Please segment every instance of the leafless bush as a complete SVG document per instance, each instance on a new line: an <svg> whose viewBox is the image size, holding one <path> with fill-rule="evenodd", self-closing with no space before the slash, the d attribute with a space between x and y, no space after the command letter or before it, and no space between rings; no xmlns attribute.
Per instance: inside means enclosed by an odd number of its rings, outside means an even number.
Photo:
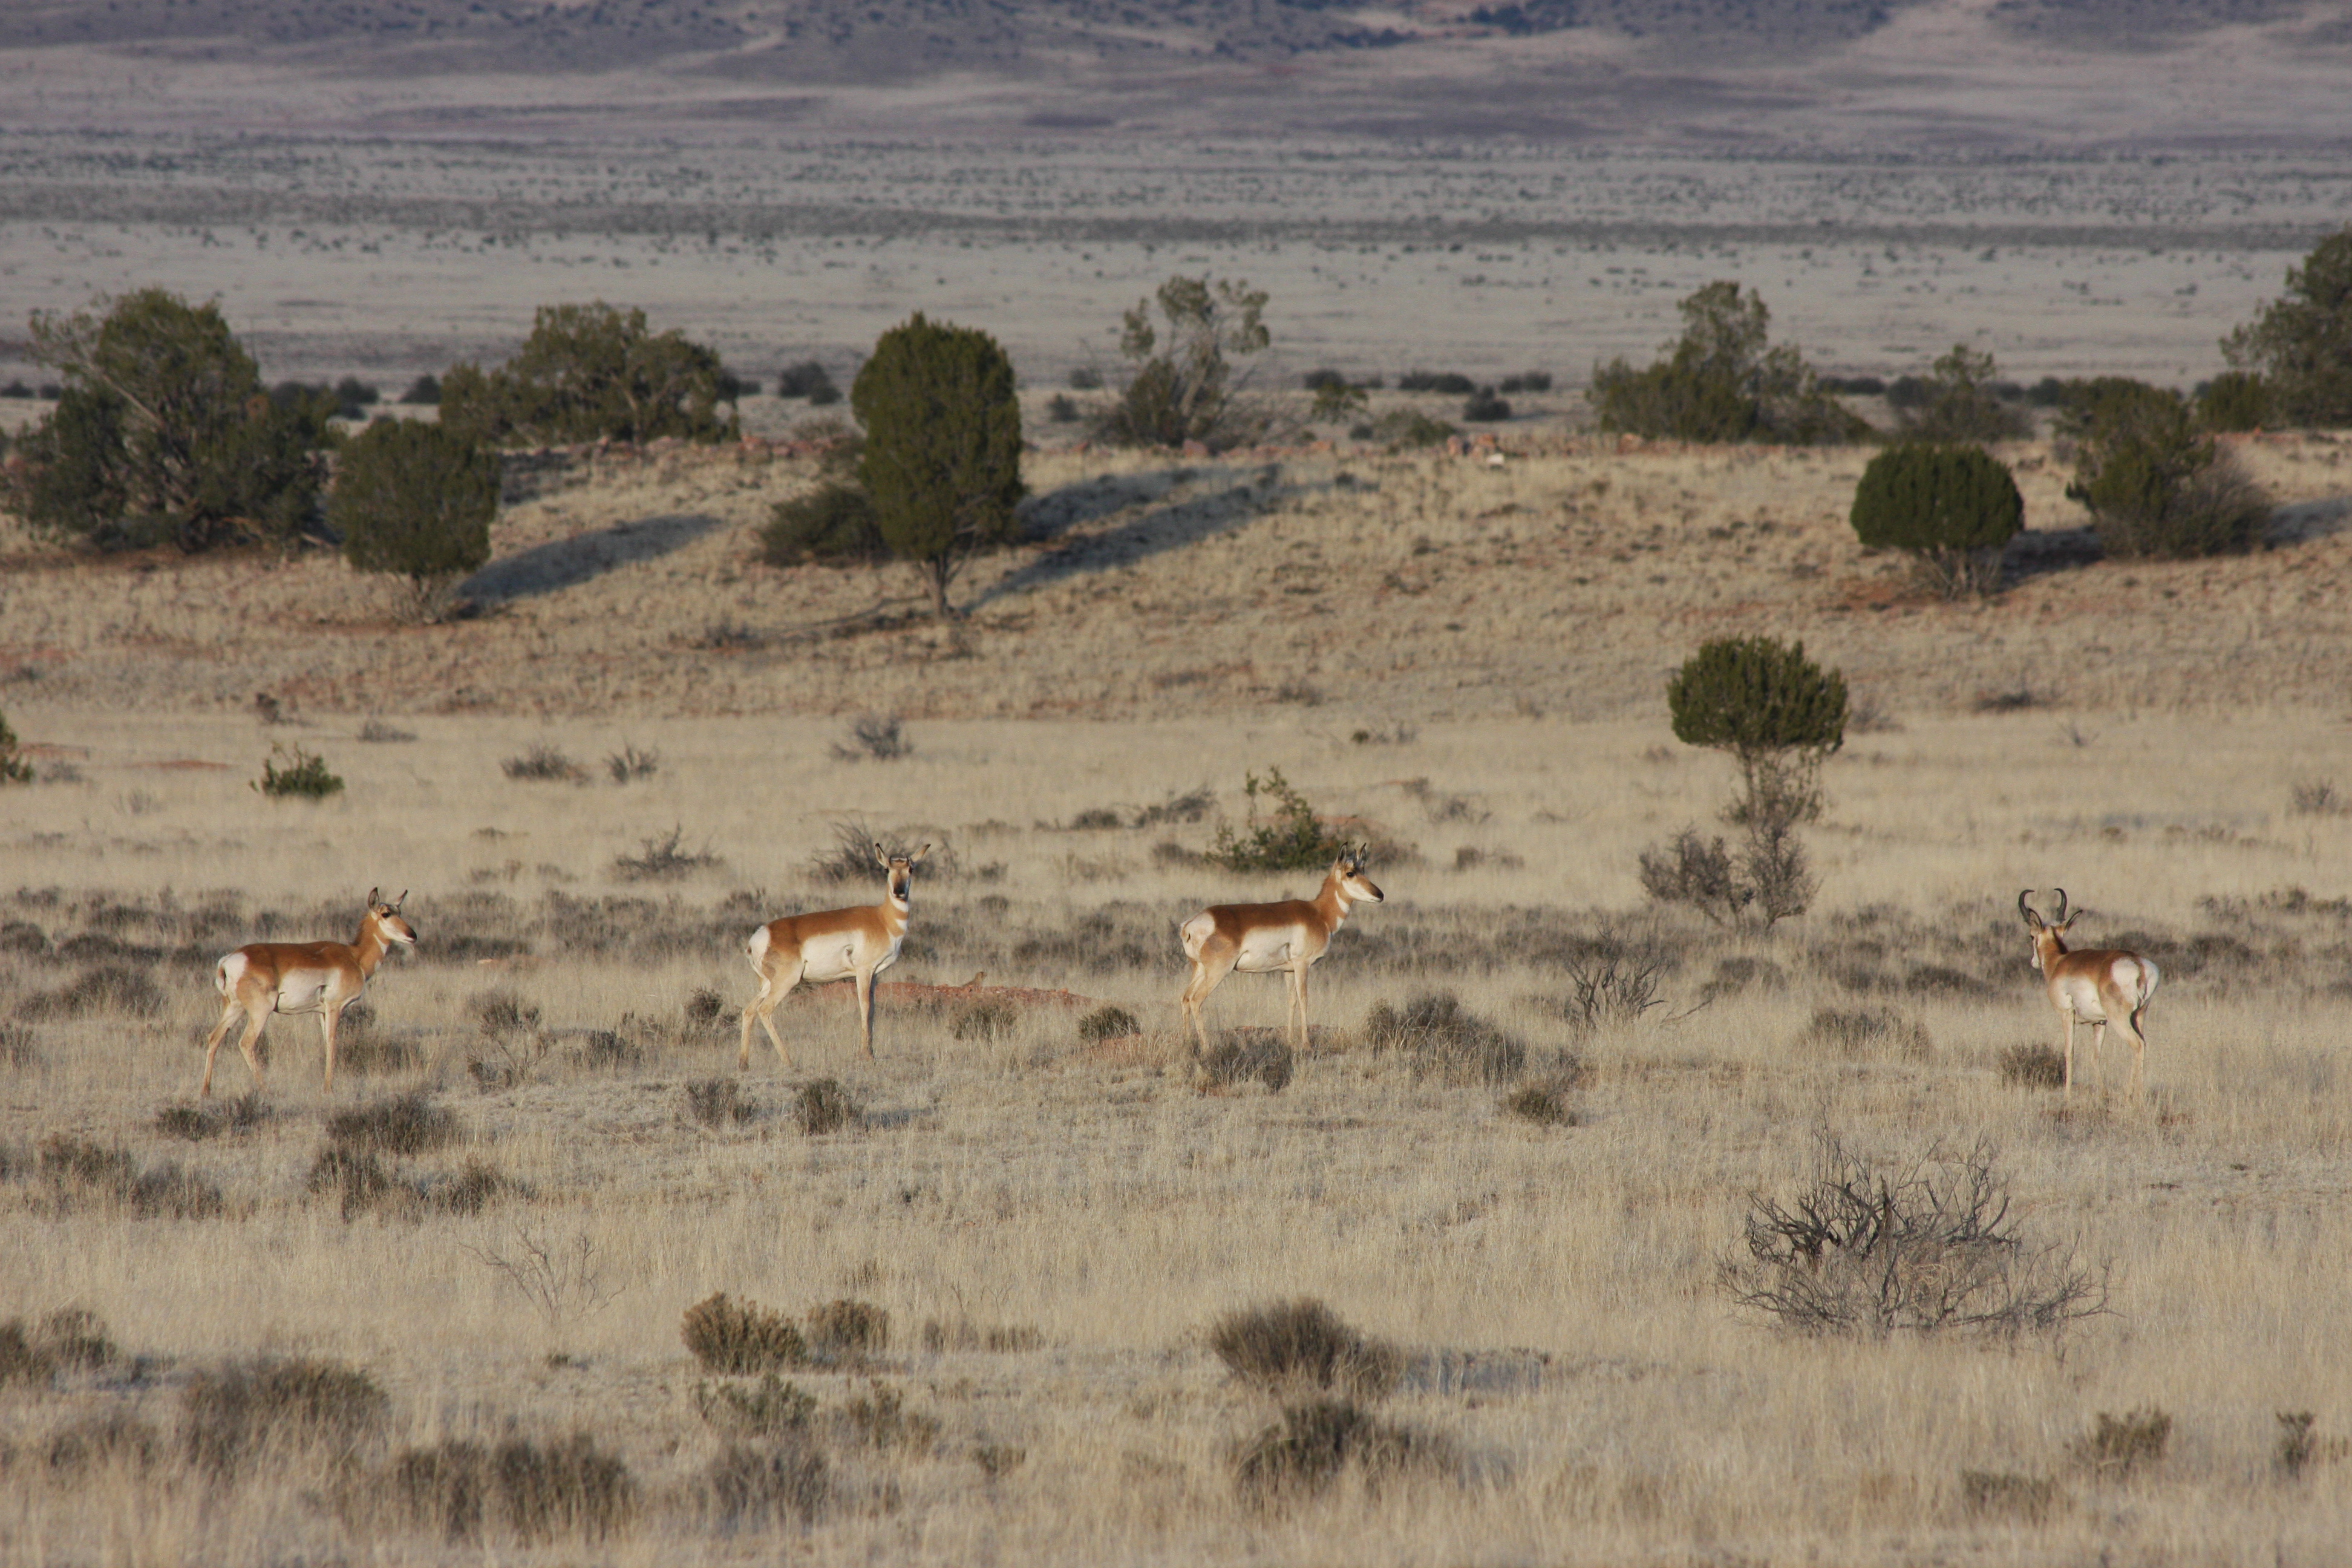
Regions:
<svg viewBox="0 0 2352 1568"><path fill-rule="evenodd" d="M816 1406L816 1398L769 1372L756 1387L698 1382L691 1395L698 1414L715 1431L732 1438L778 1438L806 1429Z"/></svg>
<svg viewBox="0 0 2352 1568"><path fill-rule="evenodd" d="M2070 1452L2078 1463L2102 1476L2116 1479L2125 1478L2139 1466L2161 1460L2167 1449L2173 1425L2172 1416L2159 1408L2151 1406L2118 1416L2103 1411L2097 1414L2093 1430L2071 1445Z"/></svg>
<svg viewBox="0 0 2352 1568"><path fill-rule="evenodd" d="M523 752L504 760L500 766L507 778L524 781L571 783L584 782L588 776L585 769L560 749L544 742L535 742Z"/></svg>
<svg viewBox="0 0 2352 1568"><path fill-rule="evenodd" d="M831 748L835 758L845 761L892 761L910 755L914 747L902 734L902 721L895 716L867 715L852 722L847 746L836 742Z"/></svg>
<svg viewBox="0 0 2352 1568"><path fill-rule="evenodd" d="M2048 1044L2035 1043L2012 1046L2002 1050L1998 1059L1998 1068L2000 1079L2006 1085L2029 1089L2063 1089L2065 1079L2064 1057L2061 1051Z"/></svg>
<svg viewBox="0 0 2352 1568"><path fill-rule="evenodd" d="M1255 1389L1278 1398L1295 1397L1306 1391L1334 1392L1376 1401L1391 1390L1402 1370L1402 1358L1395 1350L1350 1328L1319 1300L1301 1298L1234 1310L1219 1319L1211 1328L1207 1344L1232 1373Z"/></svg>
<svg viewBox="0 0 2352 1568"><path fill-rule="evenodd" d="M1817 1009L1798 1039L1801 1045L1825 1047L1847 1058L1898 1056L1916 1060L1926 1058L1932 1052L1932 1041L1923 1024L1887 1009Z"/></svg>
<svg viewBox="0 0 2352 1568"><path fill-rule="evenodd" d="M807 1525L822 1510L831 1493L830 1466L824 1454L805 1440L758 1447L730 1442L713 1460L702 1478L701 1488L714 1522L723 1531L761 1530L790 1520Z"/></svg>
<svg viewBox="0 0 2352 1568"><path fill-rule="evenodd" d="M1199 1078L1209 1087L1227 1088L1254 1079L1262 1082L1270 1093L1278 1093L1287 1088L1295 1072L1294 1052L1286 1036L1271 1029L1242 1029L1231 1031L1195 1064Z"/></svg>
<svg viewBox="0 0 2352 1568"><path fill-rule="evenodd" d="M706 1127L717 1127L730 1122L740 1124L756 1120L762 1112L757 1101L743 1094L738 1082L731 1079L714 1079L688 1083L685 1089L688 1112L694 1121Z"/></svg>
<svg viewBox="0 0 2352 1568"><path fill-rule="evenodd" d="M641 840L641 854L618 856L614 862L614 874L623 881L677 880L700 871L722 868L724 861L707 848L690 853L682 849L682 826L677 826L666 836L657 835Z"/></svg>
<svg viewBox="0 0 2352 1568"><path fill-rule="evenodd" d="M781 1314L750 1302L737 1304L721 1291L687 1310L680 1331L687 1349L706 1370L723 1374L746 1375L805 1365L809 1359L807 1343L798 1326Z"/></svg>
<svg viewBox="0 0 2352 1568"><path fill-rule="evenodd" d="M621 751L608 755L605 760L606 771L615 784L625 784L653 776L659 769L660 760L658 752L654 750L640 751L630 743L625 743Z"/></svg>
<svg viewBox="0 0 2352 1568"><path fill-rule="evenodd" d="M793 1101L793 1118L803 1131L809 1136L822 1136L862 1123L864 1110L837 1079L827 1078L811 1081L799 1089Z"/></svg>
<svg viewBox="0 0 2352 1568"><path fill-rule="evenodd" d="M1994 1151L1984 1142L1958 1155L1936 1145L1916 1161L1883 1163L1848 1152L1833 1139L1823 1140L1811 1186L1788 1205L1757 1194L1744 1225L1746 1257L1732 1256L1721 1265L1720 1282L1732 1300L1802 1333L1870 1337L1956 1330L2006 1336L2029 1331L2051 1332L2105 1310L2105 1279L2078 1265L2070 1249L2030 1244L2011 1219L2007 1181L1996 1172Z"/></svg>
<svg viewBox="0 0 2352 1568"><path fill-rule="evenodd" d="M541 1318L551 1335L606 1308L626 1287L607 1280L604 1263L593 1239L581 1231L567 1243L550 1240L520 1224L504 1241L464 1249L504 1279Z"/></svg>
<svg viewBox="0 0 2352 1568"><path fill-rule="evenodd" d="M915 847L894 835L879 832L864 820L852 817L834 823L835 844L818 854L809 862L809 874L817 882L837 884L871 884L879 880L884 871L876 856L875 846L878 841L887 855L906 855ZM923 878L935 882L954 878L961 865L942 835L931 838L932 847L920 869Z"/></svg>
<svg viewBox="0 0 2352 1568"><path fill-rule="evenodd" d="M1635 1025L1644 1014L1663 1004L1656 986L1666 967L1663 960L1642 961L1612 953L1566 965L1571 990L1561 1005L1561 1013L1570 1024L1583 1032Z"/></svg>
<svg viewBox="0 0 2352 1568"><path fill-rule="evenodd" d="M887 1349L891 1330L887 1311L870 1303L850 1299L840 1299L812 1309L805 1318L808 1346L813 1356L824 1362L859 1364Z"/></svg>
<svg viewBox="0 0 2352 1568"><path fill-rule="evenodd" d="M327 1360L262 1358L228 1363L195 1375L184 1388L184 1440L190 1461L218 1478L229 1479L265 1460L307 1451L321 1454L332 1464L350 1464L383 1427L388 1413L388 1399L366 1372Z"/></svg>
<svg viewBox="0 0 2352 1568"><path fill-rule="evenodd" d="M1525 1068L1528 1050L1522 1041L1463 1008L1455 994L1442 991L1413 995L1400 1010L1382 1001L1369 1010L1364 1029L1366 1041L1375 1051L1396 1050L1406 1056L1417 1075L1436 1074L1453 1081L1475 1080L1497 1085L1514 1080Z"/></svg>
<svg viewBox="0 0 2352 1568"><path fill-rule="evenodd" d="M1281 1419L1238 1447L1232 1461L1236 1490L1245 1503L1264 1510L1327 1489L1352 1468L1372 1490L1410 1472L1443 1472L1458 1463L1452 1447L1443 1438L1377 1418L1347 1399L1327 1399L1285 1408Z"/></svg>

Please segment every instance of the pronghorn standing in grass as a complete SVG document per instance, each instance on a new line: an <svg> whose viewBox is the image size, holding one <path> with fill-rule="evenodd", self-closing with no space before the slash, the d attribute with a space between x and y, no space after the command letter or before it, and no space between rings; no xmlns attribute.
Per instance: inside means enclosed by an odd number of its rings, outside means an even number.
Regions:
<svg viewBox="0 0 2352 1568"><path fill-rule="evenodd" d="M214 984L224 999L223 1014L205 1042L205 1064L199 1098L209 1096L216 1054L233 1022L242 1014L249 1021L238 1045L259 1089L264 1071L256 1049L267 1021L273 1013L319 1012L324 1036L325 1089L331 1092L338 1022L344 1009L358 999L392 945L416 946L416 932L400 913L407 893L389 905L379 901L377 889L370 889L362 930L352 942L254 943L237 949L216 964Z"/></svg>
<svg viewBox="0 0 2352 1568"><path fill-rule="evenodd" d="M872 1005L875 976L898 960L908 925L911 875L929 852L928 843L910 856L890 854L878 843L872 845L877 860L887 872L887 891L884 903L779 918L755 930L746 941L746 954L761 985L743 1012L739 1068L748 1068L755 1019L764 1028L785 1067L793 1061L772 1020L776 1006L803 979L814 983L853 979L866 1054L873 1058Z"/></svg>
<svg viewBox="0 0 2352 1568"><path fill-rule="evenodd" d="M1307 1050L1307 971L1321 957L1357 901L1384 902L1382 891L1364 875L1364 848L1346 851L1334 862L1315 899L1210 907L1183 922L1179 934L1192 968L1179 1005L1196 1036L1195 1054L1205 1055L1210 1048L1202 1013L1205 1002L1229 973L1286 972L1290 978L1289 1021L1295 1021L1297 1051Z"/></svg>
<svg viewBox="0 0 2352 1568"><path fill-rule="evenodd" d="M2081 911L2071 913L2065 889L2056 889L2056 920L2047 921L2028 904L2032 889L2021 890L2018 907L2032 936L2033 967L2044 974L2049 998L2065 1024L2064 1089L2071 1095L2075 1024L2078 1019L2092 1024L2095 1075L2098 1070L2105 1032L2111 1022L2128 1038L2136 1053L2131 1079L2135 1090L2142 1085L2146 1044L2141 1017L2161 978L2158 964L2136 952L2124 950L2069 951L2063 938Z"/></svg>

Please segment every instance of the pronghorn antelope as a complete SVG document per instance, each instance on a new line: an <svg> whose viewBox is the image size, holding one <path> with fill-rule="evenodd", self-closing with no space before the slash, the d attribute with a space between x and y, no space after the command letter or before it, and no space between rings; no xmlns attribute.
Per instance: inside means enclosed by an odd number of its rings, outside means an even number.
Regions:
<svg viewBox="0 0 2352 1568"><path fill-rule="evenodd" d="M876 842L874 855L887 872L887 891L884 903L779 918L755 930L746 941L746 955L760 978L761 987L743 1011L739 1068L748 1068L755 1019L765 1029L783 1064L790 1068L793 1061L772 1022L772 1014L784 996L803 980L814 983L853 979L866 1054L873 1058L872 1005L875 976L898 960L908 928L912 871L929 853L928 842L911 856L892 856Z"/></svg>
<svg viewBox="0 0 2352 1568"><path fill-rule="evenodd" d="M1307 971L1321 957L1357 901L1384 902L1382 891L1364 875L1364 848L1345 851L1331 866L1315 899L1210 907L1184 922L1180 932L1183 949L1193 968L1179 1003L1196 1037L1195 1054L1205 1055L1209 1047L1203 1016L1204 1002L1229 973L1286 972L1290 978L1289 1016L1295 1020L1298 1052L1307 1049Z"/></svg>
<svg viewBox="0 0 2352 1568"><path fill-rule="evenodd" d="M326 1090L331 1092L338 1022L346 1006L357 1000L392 945L416 946L415 930L400 914L406 894L389 905L379 901L378 889L370 889L362 930L352 942L252 943L234 951L216 964L214 984L224 999L224 1012L205 1042L205 1064L199 1098L209 1096L216 1054L233 1022L242 1014L249 1021L238 1045L259 1089L264 1076L257 1047L268 1018L274 1013L319 1012L324 1035Z"/></svg>
<svg viewBox="0 0 2352 1568"><path fill-rule="evenodd" d="M2050 1000L2065 1023L2064 1089L2071 1095L2075 1024L2078 1019L2092 1024L2095 1075L2098 1071L2105 1031L2111 1022L2131 1041L2135 1054L2131 1082L2136 1089L2143 1081L2146 1044L2141 1017L2161 978L2158 965L2137 953L2125 950L2069 951L2063 938L2081 911L2070 915L2065 889L2056 889L2056 920L2047 921L2028 904L2032 889L2021 891L2018 907L2032 936L2033 967L2044 974Z"/></svg>

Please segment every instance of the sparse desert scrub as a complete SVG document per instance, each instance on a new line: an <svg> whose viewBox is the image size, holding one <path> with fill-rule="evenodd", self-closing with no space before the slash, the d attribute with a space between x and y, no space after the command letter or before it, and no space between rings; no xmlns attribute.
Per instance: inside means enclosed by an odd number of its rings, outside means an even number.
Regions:
<svg viewBox="0 0 2352 1568"><path fill-rule="evenodd" d="M2337 1068L2351 820L2292 811L2285 780L2352 776L2352 758L2298 716L2103 718L2095 769L2037 713L1945 718L1909 708L1900 735L1855 737L1824 766L1823 897L1767 935L1646 906L1632 873L1638 848L1716 805L1717 768L1643 762L1661 722L1428 724L1445 784L1491 820L1427 824L1434 864L1381 875L1390 904L1342 933L1314 977L1322 1035L1281 1090L1200 1094L1182 1052L1099 1050L1079 1024L1105 1007L1173 1042L1177 921L1206 902L1310 889L1133 854L1116 879L1068 865L1078 814L1266 765L1265 741L1222 722L1118 730L924 720L922 749L889 768L845 768L824 754L843 721L631 723L665 769L629 789L524 790L499 775L511 726L451 715L399 747L350 747L353 794L373 801L366 876L408 880L423 944L380 973L369 1002L419 1063L331 1098L281 1074L257 1118L193 1142L157 1118L192 1095L214 959L238 941L345 931L351 890L320 885L314 848L262 836L273 815L235 773L140 765L206 752L198 719L75 718L88 785L30 792L0 896L0 974L16 997L54 996L101 964L149 977L151 1014L112 998L20 1021L39 1052L0 1100L0 1235L28 1340L62 1307L96 1312L117 1361L5 1393L17 1452L82 1455L0 1474L0 1507L41 1510L62 1559L89 1560L121 1507L142 1506L223 1559L290 1541L310 1554L459 1562L521 1543L487 1479L470 1539L462 1500L509 1440L546 1452L580 1432L631 1484L626 1528L566 1527L545 1550L689 1562L790 1550L823 1563L903 1554L909 1525L1053 1563L1213 1556L1246 1531L1268 1561L1411 1562L1452 1541L1590 1564L1718 1549L1851 1561L2193 1545L2210 1562L2324 1553L2341 1524L2325 1447L2352 1394L2336 1349L2352 1326L2328 1273L2345 1226L2308 1195L2352 1147ZM2108 1313L1991 1352L1951 1333L1857 1339L1782 1333L1717 1289L1755 1194L1808 1191L1811 1128L1823 1121L1874 1150L1993 1136L2024 1228L2115 1267ZM803 1068L730 1079L744 933L764 914L877 896L817 881L810 861L853 811L881 826L936 822L1001 879L918 880L908 951L879 987L876 1061L856 1051L845 987L821 987L779 1017ZM2048 859L2113 933L2168 963L2148 1102L2004 1083L2000 1055L2049 1026L2012 900ZM194 1377L268 1352L363 1371L389 1404L346 1468L327 1442L242 1468L233 1496L196 1511L175 1384L123 1375L144 1354ZM1353 1415L1299 1416L1233 1380L1206 1337L1223 1313L1307 1296L1398 1357L1386 1398L1319 1387L1286 1403L1352 1400ZM399 1197L340 1224L336 1195L303 1188L331 1115L404 1127L377 1108L418 1089L465 1136L377 1163L413 1192L456 1191L471 1159L512 1184L475 1213ZM1281 764L1318 807L1419 822L1392 752L1349 743L1346 717ZM1436 993L1528 1051L1517 1075L1489 1082L1473 1027L1461 1071L1359 1038L1366 1016ZM521 1264L526 1231L565 1269L584 1238L610 1300L548 1328L488 1250ZM701 1366L679 1336L686 1310L720 1292L798 1353L735 1373ZM647 893L613 874L652 808L727 858L724 872ZM916 1005L896 983L961 984L1067 988L1081 1003L1024 1002L1009 1033L958 1039L956 1005ZM118 1148L140 1174L175 1160L223 1194L209 1218L144 1217L113 1194ZM2072 1446L2151 1405L2174 1421L2164 1457L2112 1481ZM1282 982L1243 976L1219 993L1228 1044L1277 1034ZM863 1130L805 1138L791 1115L801 1085L830 1075L866 1110ZM1503 1109L1573 1054L1572 1128ZM887 1342L842 1331L822 1353L808 1313L843 1300L888 1316ZM69 1129L96 1183L56 1204L40 1144ZM1526 864L1450 872L1454 834L1508 843ZM602 756L617 726L552 720L544 737L573 756ZM2290 1481L2276 1413L2309 1410L2316 1456ZM413 1455L417 1509L350 1510L346 1482L385 1495ZM1648 998L1583 1017L1578 969ZM497 1040L531 1064L512 1080L465 1070ZM594 1030L626 1036L636 1058L599 1065L580 1054ZM671 1028L703 992L721 998L708 1036ZM1206 847L1210 821L1139 831ZM1234 1468L1256 1446L1267 1503Z"/></svg>

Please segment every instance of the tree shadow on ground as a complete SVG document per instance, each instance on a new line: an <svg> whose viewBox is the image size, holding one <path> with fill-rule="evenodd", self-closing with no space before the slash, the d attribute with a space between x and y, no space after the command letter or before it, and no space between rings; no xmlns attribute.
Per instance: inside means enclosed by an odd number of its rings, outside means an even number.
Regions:
<svg viewBox="0 0 2352 1568"><path fill-rule="evenodd" d="M722 526L719 519L706 513L655 516L549 542L489 563L457 585L460 596L487 606L541 595L584 584L619 567L669 554Z"/></svg>
<svg viewBox="0 0 2352 1568"><path fill-rule="evenodd" d="M2001 563L2001 587L2008 588L2042 575L2078 568L2108 559L2094 527L2085 525L2072 528L2027 530L2014 537L2005 550ZM2264 527L2263 549L2287 548L2352 529L2352 495L2326 498L2280 506L2273 510Z"/></svg>
<svg viewBox="0 0 2352 1568"><path fill-rule="evenodd" d="M1101 477L1036 498L1024 511L1033 538L1055 538L1084 524L1140 504L1150 510L1104 531L1072 539L994 583L974 599L971 609L1085 574L1102 572L1196 543L1241 526L1281 501L1304 492L1308 487L1284 483L1279 467L1271 464L1253 471L1216 468ZM1170 500L1180 486L1193 486L1193 493Z"/></svg>

